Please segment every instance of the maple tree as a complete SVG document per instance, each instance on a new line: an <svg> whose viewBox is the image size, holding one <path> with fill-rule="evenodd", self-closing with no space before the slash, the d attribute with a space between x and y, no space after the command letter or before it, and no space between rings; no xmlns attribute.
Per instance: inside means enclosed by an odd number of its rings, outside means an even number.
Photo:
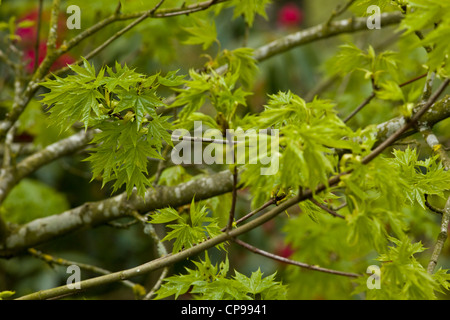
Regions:
<svg viewBox="0 0 450 320"><path fill-rule="evenodd" d="M84 293L120 282L138 299L163 299L185 297L204 299L426 299L447 298L449 287L447 233L450 218L449 99L448 29L450 22L450 4L437 0L346 0L325 10L311 5L264 0L154 1L100 1L93 7L86 1L68 1L81 7L83 22L94 21L80 30L65 29L62 1L54 0L47 14L41 4L21 20L14 15L1 23L2 41L0 60L5 74L1 105L4 111L0 125L3 161L0 176L0 255L7 262L0 269L8 274L8 263L25 256L35 262L37 258L52 266L76 266L93 275L74 283ZM95 264L58 257L60 239L75 238L64 243L70 247L87 231L96 234L94 243L108 254L110 272ZM0 298L43 299L74 295L80 292L67 284L64 272L58 283L44 290L18 282L18 288L0 286ZM84 177L74 189L49 185L55 165ZM121 233L126 228L125 243L146 253L144 262L138 257L120 260L121 248L106 244ZM185 141L195 155L212 155L208 162L177 163L173 157ZM271 147L239 157L235 154L242 144L248 149L267 138ZM381 29L369 29L367 7L378 6ZM371 288L368 267L379 268L379 288ZM206 127L211 136L189 136L199 122ZM251 133L242 141L230 140L229 131ZM303 10L322 14L319 22L305 14ZM19 10L6 0L0 9ZM233 24L241 35L230 41ZM130 58L123 48L139 53ZM89 248L81 258L89 262ZM262 256L263 260L250 260L252 255ZM110 226L106 235L99 226ZM297 63L306 70L294 70Z"/></svg>

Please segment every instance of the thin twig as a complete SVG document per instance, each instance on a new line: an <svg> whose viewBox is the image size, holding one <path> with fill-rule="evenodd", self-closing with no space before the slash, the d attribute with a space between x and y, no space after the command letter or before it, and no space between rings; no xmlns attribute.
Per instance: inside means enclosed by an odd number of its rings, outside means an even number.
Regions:
<svg viewBox="0 0 450 320"><path fill-rule="evenodd" d="M47 41L47 56L51 55L56 49L57 39L58 21L60 9L60 4L61 0L53 0L51 12L50 24L49 29Z"/></svg>
<svg viewBox="0 0 450 320"><path fill-rule="evenodd" d="M7 55L7 54L0 49L0 60L1 60L13 70L17 70L18 67L16 63L11 60Z"/></svg>
<svg viewBox="0 0 450 320"><path fill-rule="evenodd" d="M154 187L158 185L161 175L166 166L166 162L162 160L159 160L158 165L156 172L154 176L154 179L152 184ZM166 145L161 156L164 158L165 158L167 154L170 149L170 145Z"/></svg>
<svg viewBox="0 0 450 320"><path fill-rule="evenodd" d="M330 274L348 277L355 278L360 277L361 275L353 273L340 271L326 268L320 267L316 265L312 265L296 261L277 255L268 252L253 246L247 243L236 238L233 239L234 242L250 251L261 255L274 260L293 265L310 270L322 272Z"/></svg>
<svg viewBox="0 0 450 320"><path fill-rule="evenodd" d="M237 225L245 221L263 210L273 204L276 204L276 200L274 199L275 198L271 199L260 207L250 212L236 221L236 225ZM224 231L223 229L222 231Z"/></svg>
<svg viewBox="0 0 450 320"><path fill-rule="evenodd" d="M161 285L163 280L164 280L168 273L168 267L164 268L159 277L157 281L149 292L144 296L143 300L150 300L158 289L159 289Z"/></svg>
<svg viewBox="0 0 450 320"><path fill-rule="evenodd" d="M364 107L370 103L372 99L376 96L376 93L373 91L370 96L369 96L353 111L343 120L344 123L348 122L351 118L364 108Z"/></svg>
<svg viewBox="0 0 450 320"><path fill-rule="evenodd" d="M344 123L348 122L351 118L364 108L365 106L369 104L376 95L376 91L374 90L373 90L370 96L369 96L350 114L344 119ZM423 78L427 76L427 73L424 74L409 80L399 85L400 88L410 84Z"/></svg>
<svg viewBox="0 0 450 320"><path fill-rule="evenodd" d="M37 258L51 265L55 265L68 266L75 265L87 271L88 271L104 275L111 274L111 271L92 265L87 264L68 260L61 258L57 258L49 254L46 254L40 251L33 248L28 248L28 253ZM128 280L126 280L121 283L131 288L135 288L137 284L132 282Z"/></svg>
<svg viewBox="0 0 450 320"><path fill-rule="evenodd" d="M241 142L239 141L231 140L215 139L202 137L192 136L182 136L172 135L171 137L172 141L189 141L205 143L225 144L238 144Z"/></svg>
<svg viewBox="0 0 450 320"><path fill-rule="evenodd" d="M236 220L235 224L236 226L245 221L251 217L255 215L271 205L276 203L277 199L273 198L271 199L265 203L260 207L254 210L237 220ZM225 232L227 229L227 227L225 227L221 229L221 232Z"/></svg>
<svg viewBox="0 0 450 320"><path fill-rule="evenodd" d="M343 202L342 204L335 208L330 208L334 211L337 211L347 206L348 205L347 202Z"/></svg>
<svg viewBox="0 0 450 320"><path fill-rule="evenodd" d="M336 217L343 219L345 219L345 217L344 216L339 214L333 210L324 205L320 203L316 200L313 197L310 201L323 210L327 212L333 216Z"/></svg>
<svg viewBox="0 0 450 320"><path fill-rule="evenodd" d="M404 133L409 129L413 127L417 122L429 109L437 100L442 93L449 84L450 80L448 77L430 98L412 117L409 121L408 121L399 129L380 144L368 155L362 160L362 164L366 164L372 160L376 157L395 141Z"/></svg>
<svg viewBox="0 0 450 320"><path fill-rule="evenodd" d="M345 12L355 1L356 0L348 0L345 4L341 6L342 5L337 6L333 11L327 22L327 24L328 24L337 17Z"/></svg>
<svg viewBox="0 0 450 320"><path fill-rule="evenodd" d="M110 16L99 22L70 40L66 42L60 51L60 55L70 50L80 42L91 36L108 25L116 21L127 20L137 18L135 21L112 36L102 44L84 56L87 59L91 59L105 48L111 43L123 34L142 21L149 17L156 18L163 18L170 17L192 13L208 9L210 7L220 2L225 2L230 0L215 0L194 4L186 7L158 10L165 0L161 0L155 7L144 12L127 14L120 14L120 7ZM47 75L47 78L63 73L71 69L67 67L63 67L63 68L56 70L51 74ZM81 59L73 63L75 65L81 64L83 60Z"/></svg>
<svg viewBox="0 0 450 320"><path fill-rule="evenodd" d="M3 165L3 170L10 168L13 164L12 165L13 159L12 144L13 142L16 129L16 125L15 125L11 127L6 136L4 144Z"/></svg>
<svg viewBox="0 0 450 320"><path fill-rule="evenodd" d="M159 257L163 257L168 254L167 250L162 242L160 238L157 234L152 224L147 221L145 217L141 215L136 211L132 211L132 216L134 217L144 225L144 232L150 236L156 244ZM143 300L150 300L161 285L164 278L167 276L169 268L165 267L159 277L157 281L149 291L143 298Z"/></svg>
<svg viewBox="0 0 450 320"><path fill-rule="evenodd" d="M237 199L237 181L238 177L237 166L234 166L233 173L233 182L232 197L232 201L229 216L228 223L226 229L227 231L231 230L233 226Z"/></svg>
<svg viewBox="0 0 450 320"><path fill-rule="evenodd" d="M438 156L445 168L445 170L450 170L450 158L447 154L439 140L432 130L428 125L421 124L421 126L419 130L428 146L430 147L434 154Z"/></svg>
<svg viewBox="0 0 450 320"><path fill-rule="evenodd" d="M437 238L436 244L435 244L431 258L427 268L427 273L432 274L437 264L438 260L443 248L448 235L448 231L450 220L450 196L446 203L442 217L440 229L440 232Z"/></svg>

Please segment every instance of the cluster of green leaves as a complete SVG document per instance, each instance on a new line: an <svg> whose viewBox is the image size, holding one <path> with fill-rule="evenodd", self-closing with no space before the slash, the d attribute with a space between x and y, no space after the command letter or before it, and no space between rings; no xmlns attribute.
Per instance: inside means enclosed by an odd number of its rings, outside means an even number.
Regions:
<svg viewBox="0 0 450 320"><path fill-rule="evenodd" d="M431 275L426 270L418 261L414 255L426 250L420 242L412 243L408 238L400 239L390 238L391 244L386 253L380 255L376 260L381 261L380 276L380 289L372 290L367 290L366 279L360 279L360 284L355 292L365 292L368 299L389 300L411 300L436 299L436 293L443 293L450 288L449 280L450 276L446 270L440 269Z"/></svg>
<svg viewBox="0 0 450 320"><path fill-rule="evenodd" d="M427 65L432 70L437 70L439 75L446 77L450 75L450 69L448 57L450 52L447 44L447 40L450 35L450 5L447 1L433 0L416 0L412 1L407 1L407 11L405 17L399 27L406 30L406 35L417 32L421 32L424 37L420 42L415 44L417 46L426 46L433 49L429 52Z"/></svg>
<svg viewBox="0 0 450 320"><path fill-rule="evenodd" d="M438 156L429 157L424 160L419 160L416 149L407 148L403 151L397 150L393 150L394 158L386 160L397 170L398 170L402 178L405 180L406 186L403 190L411 205L419 204L424 210L426 209L425 200L425 195L434 195L443 199L445 199L444 191L450 188L450 172L445 170L441 162L439 161Z"/></svg>
<svg viewBox="0 0 450 320"><path fill-rule="evenodd" d="M83 67L73 65L69 66L76 74L64 78L56 77L41 84L51 91L43 94L42 102L50 107L49 122L63 131L70 129L77 123L81 122L85 129L92 128L99 130L92 142L96 144L91 150L91 155L86 159L92 163L93 179L100 176L103 180L103 185L110 181L115 181L112 187L114 192L124 185L129 196L135 187L138 194L143 196L147 187L151 185L148 175L148 158L162 159L161 154L163 143L172 144L171 138L168 130L172 127L168 117L157 115L156 108L166 106L156 92L160 85L169 87L178 86L183 83L183 77L171 71L165 77L158 73L151 76L146 76L117 63L114 71L111 67L101 68L97 74L94 65L89 64L85 59Z"/></svg>
<svg viewBox="0 0 450 320"><path fill-rule="evenodd" d="M375 97L364 110L356 115L352 122L355 123L355 119L362 119L366 110L377 109L377 114L371 113L374 122L384 121L389 118L400 115L409 117L416 103L423 92L423 81L416 81L412 83L408 81L426 72L426 52L420 45L419 38L414 34L405 34L399 40L396 50L377 50L370 44L366 45L367 49L362 49L352 43L341 45L335 55L326 62L327 67L333 76L339 76L346 83L347 93L337 95L332 97L340 106L343 113L349 113L374 91Z"/></svg>
<svg viewBox="0 0 450 320"><path fill-rule="evenodd" d="M185 81L183 88L176 89L179 93L175 102L170 105L170 107L183 107L179 115L182 125L197 119L195 117L197 111L209 101L215 109L218 115L221 115L228 127L235 113L236 109L239 105L246 106L246 96L252 94L244 88L250 86L257 72L256 62L254 58L252 49L244 48L240 48L230 51L226 50L219 56L217 60L207 64L206 71L189 70L190 79ZM221 75L213 69L220 65L228 65L226 73ZM221 121L210 118L208 119L201 119L211 123L215 123L215 126L221 127Z"/></svg>
<svg viewBox="0 0 450 320"><path fill-rule="evenodd" d="M365 80L370 80L374 88L376 88L377 97L384 100L404 100L403 93L397 82L401 75L398 71L398 53L388 50L377 54L372 46L368 47L367 51L362 50L352 43L340 46L339 52L331 59L332 68L342 75L356 71L363 72Z"/></svg>
<svg viewBox="0 0 450 320"><path fill-rule="evenodd" d="M364 292L369 299L434 299L438 293L448 289L448 270L441 269L432 276L428 274L422 265L413 255L424 251L423 244L414 242L414 231L410 227L423 223L425 215L429 215L426 210L424 195L428 194L444 198L444 191L450 188L450 173L444 170L435 157L420 161L415 150L407 148L403 151L399 150L393 151L393 157L382 156L365 165L360 164L356 158L350 157L344 167L354 170L351 174L342 177L342 182L329 193L319 196L316 201L340 204L345 201L348 205L338 211L346 219L338 219L329 215L310 202L299 204L304 215L291 219L284 229L287 235L286 240L296 251L292 258L339 270L353 270L357 273L364 273L368 265L374 264L374 259L382 262L381 271L382 278L381 290L369 290L366 285L367 277L360 277L356 281L360 286L353 294ZM310 275L298 270L292 270L288 277L291 283L300 283L308 288L307 282L316 283L316 291L308 293L296 285L291 286L293 291L308 297L323 293L325 288L332 283L335 291L329 293L329 298L350 294L351 280L337 277L332 278L316 275ZM412 210L418 203L423 210ZM336 243L333 239L343 239ZM356 262L349 266L351 260Z"/></svg>
<svg viewBox="0 0 450 320"><path fill-rule="evenodd" d="M215 22L214 20L207 17L202 19L197 16L193 18L190 26L183 28L188 34L188 38L182 42L185 44L192 45L202 44L202 49L205 50L209 48L213 43L217 41L217 32Z"/></svg>
<svg viewBox="0 0 450 320"><path fill-rule="evenodd" d="M421 221L418 217L405 215L405 211L418 204L425 210L425 194L443 197L450 184L450 175L435 158L419 161L415 150L394 151L394 157L380 157L363 166L361 159L370 152L375 142L372 127L354 131L339 118L333 101L317 98L309 102L289 91L269 95L263 112L240 119L236 115L237 106L246 106L246 100L258 69L250 48L221 51L215 59L211 58L201 71L189 70L189 79L185 80L175 72L146 76L117 63L114 70L108 67L96 72L94 66L84 61L84 67L70 66L76 74L42 83L51 90L44 95L43 102L51 107L49 120L63 132L80 122L87 128L98 129L90 157L95 177L101 176L104 184L114 180L113 191L125 185L129 195L135 187L141 196L151 184L147 167L148 158L161 158L163 143L172 144L168 131L173 127L168 118L159 116L155 110L159 107L182 107L176 126L188 128L196 119L222 131L229 128L262 129L279 130L278 149L257 154L258 160L268 156L280 165L273 175L261 175L262 162L245 166L240 179L253 193L253 207L258 206L278 193L294 193L301 188L315 189L320 184L327 185L330 176L350 170L351 174L342 177L339 185L314 197L321 203L347 202L347 206L339 211L346 219L332 218L310 201L300 203L300 210L306 214L289 220L285 228L287 239L296 251L293 258L341 270L353 269L360 274L375 257L382 263L382 290L367 290L364 277L359 278L360 286L355 293L364 292L368 298L399 299L435 298L436 292L449 288L447 270L440 270L431 277L414 256L424 250L422 244L412 242L408 235L412 221ZM428 57L428 66L439 71L439 75L448 75L448 48L446 41L450 24L449 5L438 0L358 0L351 6L354 12L365 14L368 6L377 4L383 10L407 9L401 27L408 30L402 37L403 52L384 51L378 54L371 45L365 51L350 43L343 46L329 64L330 69L342 76L357 74L365 79L380 101L413 102L422 91L415 89L408 97L399 85L406 75L405 70L417 72L417 65L404 70L406 50L426 45L433 48ZM194 262L196 269L186 269L187 274L168 277L157 293L158 299L189 293L200 299L271 299L288 297L286 287L275 281L275 274L263 278L260 269L247 277L235 271L234 277L227 278L229 268L228 259L214 266L206 254L205 261ZM162 241L173 241L173 253L189 248L220 233L221 216L216 213L225 207L221 201L230 202L229 198L213 198L204 205L192 203L186 212L168 208L157 211L149 223L166 224L170 230ZM353 283L348 278L303 271L290 266L286 277L292 284L291 296L308 298L325 292L333 298L351 297ZM183 44L201 45L205 51L218 42L216 26L207 12L190 19L183 32L188 35ZM242 15L248 26L254 25L256 14L267 18L265 10L271 0L234 0L215 6L216 14L226 7L234 7L234 18ZM173 186L193 178L180 166L163 170L159 183ZM157 92L160 85L169 87L178 93L173 105L165 106ZM409 47L404 44L416 31L430 29L423 40L412 42ZM200 113L200 109L209 104L215 109L216 117ZM357 94L352 90L352 105ZM345 150L344 156L335 150Z"/></svg>
<svg viewBox="0 0 450 320"><path fill-rule="evenodd" d="M218 265L214 265L211 261L206 251L204 261L193 261L196 268L192 269L186 268L187 274L172 276L164 279L164 283L156 293L156 299L162 299L171 296L177 298L181 295L188 293L197 299L210 300L269 300L286 299L287 287L279 282L275 280L276 273L263 278L263 274L259 269L252 273L250 278L234 270L235 274L232 278L227 277L229 272L229 264L228 257Z"/></svg>
<svg viewBox="0 0 450 320"><path fill-rule="evenodd" d="M334 104L328 100L315 99L311 102L307 103L301 98L291 92L281 92L269 96L269 100L263 112L245 117L241 123L244 128L268 129L269 128L279 130L279 150L270 150L266 153L259 154L259 158L268 156L279 162L279 169L272 175L260 176L260 169L266 166L259 161L256 165L247 165L242 175L243 182L254 191L254 204L260 204L268 199L272 191L277 188L288 190L292 188L296 191L300 187L313 190L320 184L327 184L330 175L337 173L339 169L339 160L334 149L346 149L352 151L355 156L366 154L375 141L371 137L371 129L354 132L339 118L334 109Z"/></svg>
<svg viewBox="0 0 450 320"><path fill-rule="evenodd" d="M389 230L399 237L403 237L408 228L403 212L405 206L419 204L425 209L425 194L443 197L443 191L449 188L450 182L450 174L442 169L442 165L436 162L436 157L423 161L419 161L416 152L408 148L404 151L396 150L393 158L379 158L367 165L356 165L352 174L342 178L342 184L345 188L345 193L349 207L349 214L346 218L351 228L348 234L349 241L356 243L369 241L378 252L383 252L388 240ZM366 236L371 233L371 237Z"/></svg>
<svg viewBox="0 0 450 320"><path fill-rule="evenodd" d="M189 210L189 214L185 215L170 207L159 210L151 216L151 224L160 224L176 221L176 223L166 225L168 228L173 229L161 240L164 241L174 240L173 245L173 251L174 253L191 247L205 240L209 237L213 237L221 233L216 218L208 216L208 211L206 206L200 206L200 204L196 204L193 198ZM223 243L218 247L223 248Z"/></svg>

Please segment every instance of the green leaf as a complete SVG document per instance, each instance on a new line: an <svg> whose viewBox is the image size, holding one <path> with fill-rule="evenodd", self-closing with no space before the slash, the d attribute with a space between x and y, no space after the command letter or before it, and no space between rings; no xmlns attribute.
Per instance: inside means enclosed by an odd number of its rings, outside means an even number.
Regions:
<svg viewBox="0 0 450 320"><path fill-rule="evenodd" d="M93 81L97 79L95 68L93 64L91 65L86 59L82 58L83 62L83 67L77 66L79 65L73 64L69 65L69 68L76 73L81 78L84 83L89 83L87 82Z"/></svg>
<svg viewBox="0 0 450 320"><path fill-rule="evenodd" d="M181 217L175 209L168 207L170 208L166 208L159 210L152 215L151 214L151 219L150 223L157 224L170 222L178 219L182 219Z"/></svg>
<svg viewBox="0 0 450 320"><path fill-rule="evenodd" d="M254 21L256 13L257 14L267 19L266 8L271 2L271 0L233 0L231 5L234 6L234 11L233 18L236 18L240 16L243 16L246 23L252 28Z"/></svg>
<svg viewBox="0 0 450 320"><path fill-rule="evenodd" d="M382 12L383 12L387 11L387 7L394 1L388 0L356 0L352 6L351 7L352 11L358 15L359 16L366 16L371 14L367 12L367 8L370 6L375 5L379 7L381 11Z"/></svg>
<svg viewBox="0 0 450 320"><path fill-rule="evenodd" d="M386 253L381 255L376 259L383 263L381 269L381 290L374 290L372 291L380 291L376 293L378 299L406 299L411 300L436 299L436 292L441 290L440 283L442 281L437 281L432 275L428 274L426 270L417 260L414 255L425 250L421 242L413 243L409 238L405 237L400 239L390 238L392 244ZM372 294L368 295L371 299Z"/></svg>
<svg viewBox="0 0 450 320"><path fill-rule="evenodd" d="M147 134L147 138L150 144L154 145L159 153L163 145L164 140L168 145L173 146L172 136L168 131L172 129L172 125L167 121L171 118L168 116L161 116L159 115L154 117L149 121L147 123L147 128L148 132Z"/></svg>
<svg viewBox="0 0 450 320"><path fill-rule="evenodd" d="M179 70L175 70L177 71L171 71L167 73L164 77L160 75L158 77L158 81L161 85L169 87L178 86L179 86L185 83L185 76L183 75L177 75L177 74Z"/></svg>
<svg viewBox="0 0 450 320"><path fill-rule="evenodd" d="M172 276L165 278L163 283L156 293L156 299L162 299L174 295L176 299L181 295L189 291L196 299L220 300L227 299L240 300L263 299L271 300L278 299L285 299L286 295L286 287L280 283L274 280L275 274L262 279L262 274L259 269L248 278L235 270L235 277L231 278L227 278L229 267L229 261L227 256L220 264L212 264L207 252L205 252L205 261L194 261L195 269L186 268L186 274Z"/></svg>
<svg viewBox="0 0 450 320"><path fill-rule="evenodd" d="M126 64L122 67L117 61L115 67L115 72L112 68L108 67L106 69L109 76L103 79L103 83L108 91L112 92L119 86L125 90L129 91L131 87L135 87L138 83L144 79L144 75L137 73L133 70L130 70Z"/></svg>
<svg viewBox="0 0 450 320"><path fill-rule="evenodd" d="M174 90L179 92L176 101L169 106L172 107L184 106L179 116L184 119L192 113L196 111L201 108L204 103L206 99L206 92L209 91L212 86L209 75L197 73L196 71L191 69L189 72L190 79L185 84L187 88L176 89Z"/></svg>
<svg viewBox="0 0 450 320"><path fill-rule="evenodd" d="M173 244L173 253L178 252L184 249L189 248L204 240L208 237L214 237L220 233L220 229L217 224L217 219L208 216L209 213L206 206L196 205L194 199L193 199L190 206L189 215L189 220L186 219L179 215L175 210L171 208L159 211L152 219L151 223L164 223L177 220L177 223L167 225L168 228L172 229L161 241L166 241L175 240ZM221 244L217 247L223 248L223 244Z"/></svg>
<svg viewBox="0 0 450 320"><path fill-rule="evenodd" d="M234 279L238 281L242 286L244 290L252 295L255 299L260 297L262 300L269 299L273 299L277 296L277 299L284 299L286 296L285 288L278 282L274 281L276 273L273 274L264 278L262 278L263 273L261 271L259 267L258 270L252 273L249 278L240 273L235 271Z"/></svg>
<svg viewBox="0 0 450 320"><path fill-rule="evenodd" d="M256 76L258 69L257 62L253 55L253 48L238 48L231 51L225 50L222 59L225 61L222 63L227 63L229 68L229 72L239 74L239 79L245 88L251 88L254 80Z"/></svg>
<svg viewBox="0 0 450 320"><path fill-rule="evenodd" d="M119 98L120 100L114 110L116 112L120 112L126 110L132 110L135 114L137 125L137 130L140 129L145 116L148 114L152 116L157 116L155 111L157 107L164 106L164 104L161 100L156 94L156 89L154 88L150 90L146 90L146 92L142 93L132 90L119 94Z"/></svg>
<svg viewBox="0 0 450 320"><path fill-rule="evenodd" d="M426 209L425 202L425 194L431 195L435 195L444 199L444 190L448 190L450 187L450 172L445 170L441 162L437 161L437 156L428 158L424 161L419 161L416 150L409 147L403 151L399 150L393 150L394 158L387 160L390 165L403 176L406 181L405 186L403 189L405 195L411 204L415 204L416 202L424 209Z"/></svg>
<svg viewBox="0 0 450 320"><path fill-rule="evenodd" d="M339 46L339 51L332 59L329 63L331 63L334 71L342 74L346 74L355 70L367 67L369 66L371 61L370 57L355 45L351 43L343 45Z"/></svg>
<svg viewBox="0 0 450 320"><path fill-rule="evenodd" d="M185 27L184 30L189 33L189 37L182 43L194 45L201 44L203 51L207 49L216 41L217 37L216 25L214 20L210 20L206 18L201 19L196 16L191 18L193 25L189 27Z"/></svg>
<svg viewBox="0 0 450 320"><path fill-rule="evenodd" d="M75 65L71 65L72 70L76 71L79 74L60 78L56 76L54 80L49 80L40 84L50 89L50 92L43 94L44 97L41 102L50 106L50 115L49 119L52 124L60 128L61 132L67 130L76 122L79 121L83 122L86 129L93 122L101 118L102 112L100 102L104 97L98 90L103 78L103 69L96 75L94 65L91 65L84 59L84 68Z"/></svg>
<svg viewBox="0 0 450 320"><path fill-rule="evenodd" d="M93 173L93 179L97 176L101 176L103 180L103 187L108 181L116 180L113 185L113 193L125 184L128 197L133 192L133 188L137 187L137 195L144 196L147 187L151 186L150 180L147 176L148 171L147 167L148 163L148 158L162 158L143 132L137 130L137 124L131 121L127 122L116 121L114 122L105 122L98 126L101 132L95 135L91 143L96 143L96 146L91 149L91 155L84 161L90 161Z"/></svg>
<svg viewBox="0 0 450 320"><path fill-rule="evenodd" d="M10 298L9 297L14 295L15 293L15 291L1 291L0 294L0 300L2 300L6 298ZM1 0L0 3L1 5Z"/></svg>
<svg viewBox="0 0 450 320"><path fill-rule="evenodd" d="M405 98L403 92L397 83L393 81L387 81L380 84L379 83L380 88L376 91L376 95L379 99L386 100L401 101L405 101Z"/></svg>

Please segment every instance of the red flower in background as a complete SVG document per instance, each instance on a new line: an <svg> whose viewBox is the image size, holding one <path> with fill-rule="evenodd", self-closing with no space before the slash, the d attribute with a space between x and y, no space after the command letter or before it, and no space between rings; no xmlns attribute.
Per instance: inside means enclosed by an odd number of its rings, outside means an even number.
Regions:
<svg viewBox="0 0 450 320"><path fill-rule="evenodd" d="M303 19L303 12L300 7L295 4L296 3L288 3L281 8L278 14L278 24L282 27L286 28L299 26L302 23Z"/></svg>
<svg viewBox="0 0 450 320"><path fill-rule="evenodd" d="M280 248L277 248L276 253L278 255L285 258L289 258L295 251L290 244L283 244L278 247Z"/></svg>
<svg viewBox="0 0 450 320"><path fill-rule="evenodd" d="M23 28L17 28L16 33L21 39L21 44L24 54L24 59L27 63L26 70L30 73L34 72L35 54L36 56L35 47L37 32L38 15L38 10L35 9L27 13L19 18L18 21L23 21L27 20L35 22L32 26ZM68 53L55 60L50 70L55 70L75 62L75 58ZM38 50L38 65L42 62L47 52L47 47L46 45L47 39L41 37ZM60 38L64 35L65 27L65 16L61 14L58 24L58 38ZM42 16L41 28L48 28L49 14L43 11Z"/></svg>
<svg viewBox="0 0 450 320"><path fill-rule="evenodd" d="M26 48L24 51L24 60L29 62L26 66L26 70L30 73L34 72L35 54L35 50L34 46L31 48ZM56 70L66 66L67 64L71 64L75 62L75 59L69 54L65 54L58 58L52 65L51 70ZM39 46L38 65L40 65L47 53L47 49L46 40L44 42L40 42Z"/></svg>

